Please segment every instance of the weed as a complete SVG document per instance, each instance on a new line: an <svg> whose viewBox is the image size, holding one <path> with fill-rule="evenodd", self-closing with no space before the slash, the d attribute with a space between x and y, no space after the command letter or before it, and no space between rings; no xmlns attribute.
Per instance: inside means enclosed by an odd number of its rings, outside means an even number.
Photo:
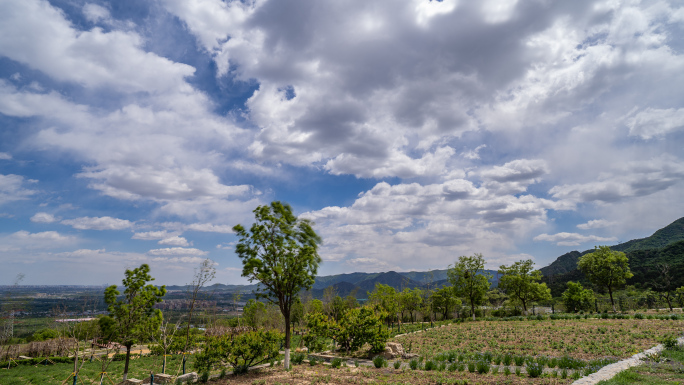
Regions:
<svg viewBox="0 0 684 385"><path fill-rule="evenodd" d="M512 360L512 358L510 354L506 354L503 358L503 361L504 365L509 366L511 364Z"/></svg>
<svg viewBox="0 0 684 385"><path fill-rule="evenodd" d="M398 361L395 361L393 365L395 369L399 369L401 366L402 362L400 360L396 360Z"/></svg>
<svg viewBox="0 0 684 385"><path fill-rule="evenodd" d="M490 362L483 360L476 362L476 368L478 373L480 374L484 374L489 373L491 367L490 366Z"/></svg>
<svg viewBox="0 0 684 385"><path fill-rule="evenodd" d="M533 363L529 365L526 368L528 375L532 378L536 378L540 376L543 373L544 365L543 365L539 363Z"/></svg>
<svg viewBox="0 0 684 385"><path fill-rule="evenodd" d="M331 361L331 367L334 368L339 368L341 366L342 362L343 361L339 358L336 358Z"/></svg>
<svg viewBox="0 0 684 385"><path fill-rule="evenodd" d="M476 365L475 362L471 361L467 363L468 369L468 370L470 373L474 373L476 369Z"/></svg>
<svg viewBox="0 0 684 385"><path fill-rule="evenodd" d="M381 356L377 356L373 359L373 363L376 368L386 367L387 366L387 362L385 358Z"/></svg>
<svg viewBox="0 0 684 385"><path fill-rule="evenodd" d="M504 375L509 376L511 373L511 371L509 367L507 366L505 367L504 368Z"/></svg>
<svg viewBox="0 0 684 385"><path fill-rule="evenodd" d="M419 363L417 359L412 359L409 363L409 367L413 370L417 370L418 369Z"/></svg>

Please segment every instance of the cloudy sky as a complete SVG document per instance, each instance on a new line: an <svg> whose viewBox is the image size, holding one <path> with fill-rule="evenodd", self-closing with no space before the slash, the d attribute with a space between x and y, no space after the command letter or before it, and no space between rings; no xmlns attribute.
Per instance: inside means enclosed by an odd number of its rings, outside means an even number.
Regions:
<svg viewBox="0 0 684 385"><path fill-rule="evenodd" d="M207 256L217 262L217 283L244 283L231 226L250 223L254 207L275 200L289 201L298 215L312 219L323 240L320 274L445 268L461 255L483 254L490 268L531 257L542 268L562 253L644 237L684 215L684 6L679 1L427 0L254 0L232 1L210 0L0 0L0 284L10 284L17 273L25 273L24 284L100 284L120 282L125 268L149 263L158 283L181 284L191 281L193 269Z"/></svg>

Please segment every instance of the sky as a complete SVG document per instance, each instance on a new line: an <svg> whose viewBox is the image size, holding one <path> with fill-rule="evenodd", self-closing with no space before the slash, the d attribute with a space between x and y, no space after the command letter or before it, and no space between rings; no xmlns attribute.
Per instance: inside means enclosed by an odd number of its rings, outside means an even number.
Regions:
<svg viewBox="0 0 684 385"><path fill-rule="evenodd" d="M563 253L645 237L684 215L684 4L678 1L428 0L252 0L232 1L210 0L3 0L0 5L0 285L13 283L20 272L25 285L70 284L101 285L121 282L125 269L148 263L158 284L186 284L205 257L216 262L216 283L242 284L241 262L234 252L236 224L251 225L255 207L277 200L288 202L299 217L310 219L321 238L319 274L445 269L463 255L483 254L489 269L531 258L540 269Z"/></svg>

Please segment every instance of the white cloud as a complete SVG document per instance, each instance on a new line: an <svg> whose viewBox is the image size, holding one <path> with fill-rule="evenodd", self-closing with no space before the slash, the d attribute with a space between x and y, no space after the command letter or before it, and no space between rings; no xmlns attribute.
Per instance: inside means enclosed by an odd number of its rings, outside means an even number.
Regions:
<svg viewBox="0 0 684 385"><path fill-rule="evenodd" d="M32 180L25 180L23 176L11 174L7 175L0 174L0 205L10 202L20 200L24 200L37 193L37 191L28 189L23 186L27 183L35 183L38 181Z"/></svg>
<svg viewBox="0 0 684 385"><path fill-rule="evenodd" d="M83 13L87 20L91 22L97 22L101 20L105 20L110 18L110 14L109 10L99 5L91 3L88 3L83 6Z"/></svg>
<svg viewBox="0 0 684 385"><path fill-rule="evenodd" d="M71 245L79 241L76 237L68 235L64 235L54 231L50 231L33 233L23 230L8 235L0 236L0 252L20 252L26 250L39 249L56 248Z"/></svg>
<svg viewBox="0 0 684 385"><path fill-rule="evenodd" d="M203 256L209 253L195 248L194 248L172 247L174 248L169 248L153 249L148 251L147 254L155 256Z"/></svg>
<svg viewBox="0 0 684 385"><path fill-rule="evenodd" d="M42 212L38 212L33 216L29 219L33 222L40 223L52 223L58 220L58 218L55 218L54 215L48 213Z"/></svg>
<svg viewBox="0 0 684 385"><path fill-rule="evenodd" d="M577 225L577 228L584 230L595 229L600 228L604 228L612 226L616 224L616 222L610 221L603 219L600 219L596 220L591 220L585 223Z"/></svg>
<svg viewBox="0 0 684 385"><path fill-rule="evenodd" d="M4 152L0 152L0 160L11 160L12 158L11 154Z"/></svg>
<svg viewBox="0 0 684 385"><path fill-rule="evenodd" d="M77 31L65 17L64 13L43 0L4 1L0 7L0 54L41 71L58 80L73 82L89 87L109 87L128 92L161 92L171 90L179 90L188 91L190 87L185 83L184 78L194 73L194 68L184 64L176 63L143 50L144 42L140 36L132 32L117 31L105 32L101 29L95 28L89 31ZM137 65L129 65L133 61Z"/></svg>
<svg viewBox="0 0 684 385"><path fill-rule="evenodd" d="M177 236L172 236L174 237L165 238L159 241L158 244L162 245L177 246L184 247L191 246L193 242L188 242L186 238Z"/></svg>
<svg viewBox="0 0 684 385"><path fill-rule="evenodd" d="M154 231L134 233L131 239L148 240L159 240L173 237L175 233L169 232L165 230L160 231Z"/></svg>
<svg viewBox="0 0 684 385"><path fill-rule="evenodd" d="M133 227L133 222L126 220L105 216L103 217L83 217L61 221L62 224L69 225L76 229L85 230L121 230Z"/></svg>
<svg viewBox="0 0 684 385"><path fill-rule="evenodd" d="M668 109L649 108L639 112L628 118L626 123L630 130L630 135L640 136L645 139L649 139L655 136L663 135L684 128L684 108L676 109L672 108Z"/></svg>
<svg viewBox="0 0 684 385"><path fill-rule="evenodd" d="M591 242L607 243L608 242L614 242L618 239L614 237L609 237L609 238L590 235L587 236L576 233L561 232L553 235L545 234L541 234L533 238L534 241L543 241L555 243L559 246L577 246Z"/></svg>

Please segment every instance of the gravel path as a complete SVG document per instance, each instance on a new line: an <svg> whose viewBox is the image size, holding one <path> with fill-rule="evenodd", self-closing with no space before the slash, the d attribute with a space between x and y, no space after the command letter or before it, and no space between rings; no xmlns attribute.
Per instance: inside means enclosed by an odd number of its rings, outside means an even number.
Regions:
<svg viewBox="0 0 684 385"><path fill-rule="evenodd" d="M647 355L656 354L663 350L663 345L658 345L641 353L636 354L631 357L604 367L597 372L585 377L579 379L572 383L572 385L594 385L601 381L610 379L620 372L629 368L642 364L642 358L645 358ZM684 336L678 339L680 344L684 343Z"/></svg>

